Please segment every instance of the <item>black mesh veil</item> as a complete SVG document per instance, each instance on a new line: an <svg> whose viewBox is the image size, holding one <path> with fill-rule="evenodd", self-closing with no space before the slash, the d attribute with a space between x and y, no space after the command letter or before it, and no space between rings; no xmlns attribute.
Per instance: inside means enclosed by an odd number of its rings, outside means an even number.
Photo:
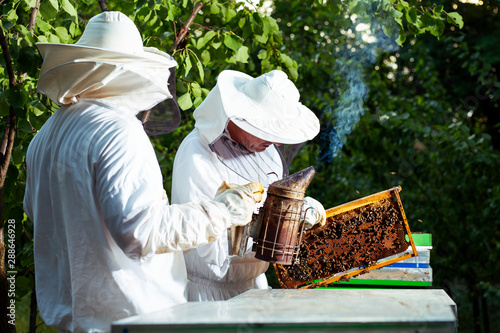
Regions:
<svg viewBox="0 0 500 333"><path fill-rule="evenodd" d="M228 168L243 178L250 182L259 182L266 188L272 183L284 177L288 176L288 168L295 155L301 147L303 143L291 145L290 144L274 145L262 152L257 153L251 152L242 145L231 139L226 129L221 136L209 145L210 149L215 152L220 161ZM275 158L274 148L279 153L279 159ZM281 174L276 173L282 170Z"/></svg>
<svg viewBox="0 0 500 333"><path fill-rule="evenodd" d="M150 136L156 136L170 133L178 127L181 121L180 112L177 102L176 95L176 85L175 68L171 68L169 78L168 77L169 88L172 98L164 101L158 104L150 110L145 111L140 113L139 116L146 132Z"/></svg>

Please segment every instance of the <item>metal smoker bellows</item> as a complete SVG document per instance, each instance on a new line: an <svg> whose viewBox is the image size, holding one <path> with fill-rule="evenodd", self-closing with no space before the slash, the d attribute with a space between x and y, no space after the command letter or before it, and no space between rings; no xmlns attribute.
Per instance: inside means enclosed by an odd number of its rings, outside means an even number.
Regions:
<svg viewBox="0 0 500 333"><path fill-rule="evenodd" d="M314 176L316 172L313 166L305 169L273 183L268 186L267 198L259 214L258 225L260 226L256 243L254 246L255 258L278 264L291 265L294 254L297 258L299 248L300 240L304 226L301 220L302 203L305 196L305 191Z"/></svg>

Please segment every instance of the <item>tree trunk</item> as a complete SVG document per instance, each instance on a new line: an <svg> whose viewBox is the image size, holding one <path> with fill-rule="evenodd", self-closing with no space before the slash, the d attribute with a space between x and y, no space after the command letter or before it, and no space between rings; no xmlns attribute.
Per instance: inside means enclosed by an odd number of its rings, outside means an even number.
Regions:
<svg viewBox="0 0 500 333"><path fill-rule="evenodd" d="M480 321L480 316L479 303L476 291L473 291L472 295L473 307L473 317L474 329L474 333L482 333Z"/></svg>
<svg viewBox="0 0 500 333"><path fill-rule="evenodd" d="M37 308L36 289L35 285L31 292L30 312L29 332L30 333L36 333L36 321L38 309Z"/></svg>
<svg viewBox="0 0 500 333"><path fill-rule="evenodd" d="M0 267L0 298L1 332L16 332L15 325L9 324L9 319L10 309L7 308L11 305L10 301L11 299L8 288L7 272L5 264L5 253L6 247L4 241L4 237L3 190L7 172L10 162L15 136L16 116L12 106L10 106L10 112L5 125L4 132L0 146L0 258L1 262ZM5 61L5 66L7 70L9 78L9 86L12 90L16 83L15 77L7 41L1 26L0 28L0 44Z"/></svg>
<svg viewBox="0 0 500 333"><path fill-rule="evenodd" d="M484 333L488 333L490 332L489 317L489 310L487 298L482 293L481 298L482 318L483 325L483 329Z"/></svg>

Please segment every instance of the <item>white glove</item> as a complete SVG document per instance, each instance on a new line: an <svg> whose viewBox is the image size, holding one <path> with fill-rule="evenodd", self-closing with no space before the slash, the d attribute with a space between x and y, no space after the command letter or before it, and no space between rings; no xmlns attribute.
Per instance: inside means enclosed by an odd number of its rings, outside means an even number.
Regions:
<svg viewBox="0 0 500 333"><path fill-rule="evenodd" d="M251 183L244 185L228 184L224 181L217 191L214 201L222 203L226 206L231 216L231 224L228 228L245 225L250 222L257 203L261 201L264 191L264 187L259 183Z"/></svg>
<svg viewBox="0 0 500 333"><path fill-rule="evenodd" d="M322 227L326 222L326 213L324 208L322 204L318 201L310 197L305 197L302 204L302 208L301 217L304 221L305 226L305 230L311 229L314 225L318 224Z"/></svg>

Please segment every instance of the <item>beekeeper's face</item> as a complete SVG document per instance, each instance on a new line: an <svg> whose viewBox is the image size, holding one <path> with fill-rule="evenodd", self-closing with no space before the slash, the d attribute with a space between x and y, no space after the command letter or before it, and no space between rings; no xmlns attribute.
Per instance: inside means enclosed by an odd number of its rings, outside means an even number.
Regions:
<svg viewBox="0 0 500 333"><path fill-rule="evenodd" d="M235 125L234 123L230 122L228 125L228 129L230 133L232 139L236 141L252 152L261 152L265 151L268 147L274 143L279 146L281 144L263 140L243 130Z"/></svg>

